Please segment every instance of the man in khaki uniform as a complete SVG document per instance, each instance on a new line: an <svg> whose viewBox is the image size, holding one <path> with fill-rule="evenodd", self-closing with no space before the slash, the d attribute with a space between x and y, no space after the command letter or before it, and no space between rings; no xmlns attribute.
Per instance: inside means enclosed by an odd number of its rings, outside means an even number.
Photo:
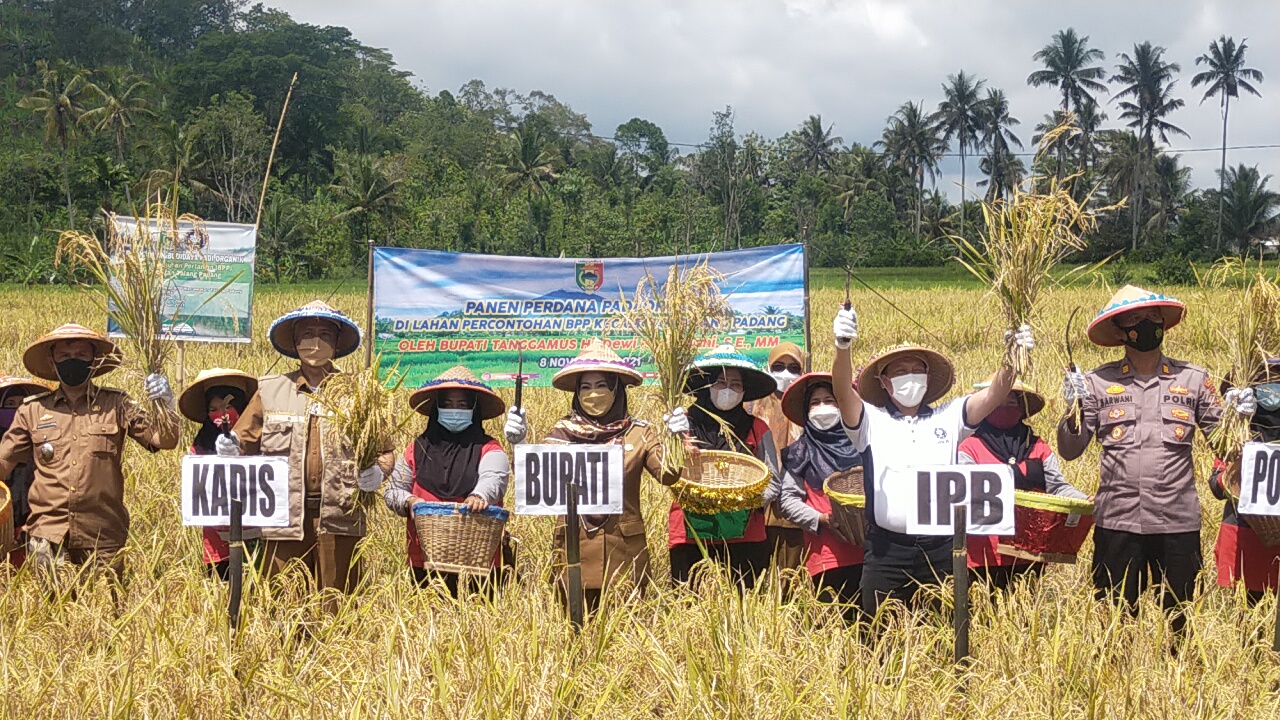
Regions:
<svg viewBox="0 0 1280 720"><path fill-rule="evenodd" d="M39 378L60 383L55 390L26 398L0 444L0 477L7 476L18 463L33 463L34 475L28 494L30 513L27 520L28 559L47 573L53 571L60 560L109 568L122 578L123 562L119 555L128 537L129 515L124 503L124 480L121 463L126 435L151 452L176 448L179 439L178 422L152 424L152 419L121 390L97 386L90 381L118 367L120 359L114 344L101 334L79 325L66 324L42 337L24 351L23 362L29 372ZM151 374L144 383L149 399L174 402L167 378Z"/></svg>
<svg viewBox="0 0 1280 720"><path fill-rule="evenodd" d="M263 529L266 576L276 576L292 563L304 565L320 591L335 590L350 594L360 581L360 567L355 557L358 542L366 533L365 510L357 504L357 490L376 490L395 459L389 446L377 465L357 470L349 442L328 432L323 410L314 401L314 394L329 375L339 372L332 362L357 350L362 337L357 326L342 313L316 300L276 320L267 334L275 349L286 357L300 360L299 370L260 378L257 390L229 436L221 436L217 442L218 455L271 455L289 457L289 526Z"/></svg>
<svg viewBox="0 0 1280 720"><path fill-rule="evenodd" d="M1071 410L1058 425L1058 452L1065 461L1080 457L1095 436L1102 447L1099 489L1095 497L1093 578L1098 598L1121 596L1132 612L1140 595L1150 584L1165 586L1161 604L1171 612L1193 597L1202 562L1200 533L1201 517L1192 461L1192 439L1197 428L1206 433L1221 419L1222 404L1205 369L1164 356L1160 348L1166 331L1182 320L1186 307L1178 300L1126 285L1089 325L1088 338L1099 346L1125 346L1125 357L1086 373L1068 372L1062 392L1069 408L1078 400L1083 408L1082 424ZM1251 413L1251 398L1229 398L1242 412ZM1179 612L1173 616L1173 628L1180 632L1186 620Z"/></svg>

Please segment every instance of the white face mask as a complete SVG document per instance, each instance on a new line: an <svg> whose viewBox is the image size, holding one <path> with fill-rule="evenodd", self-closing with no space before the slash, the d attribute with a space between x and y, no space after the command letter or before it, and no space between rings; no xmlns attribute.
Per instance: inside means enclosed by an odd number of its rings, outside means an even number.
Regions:
<svg viewBox="0 0 1280 720"><path fill-rule="evenodd" d="M712 402L716 408L722 411L728 411L738 406L742 401L744 393L740 391L736 391L731 388L726 387L717 390L713 390L711 394Z"/></svg>
<svg viewBox="0 0 1280 720"><path fill-rule="evenodd" d="M774 378L777 384L777 392L784 392L799 376L785 369L781 371L770 371L770 375Z"/></svg>
<svg viewBox="0 0 1280 720"><path fill-rule="evenodd" d="M913 373L892 378L890 382L893 388L892 396L903 408L913 408L919 406L926 392L928 376L923 373Z"/></svg>
<svg viewBox="0 0 1280 720"><path fill-rule="evenodd" d="M834 427L841 419L841 415L838 407L831 405L820 405L810 409L808 417L810 424L821 430L829 430Z"/></svg>

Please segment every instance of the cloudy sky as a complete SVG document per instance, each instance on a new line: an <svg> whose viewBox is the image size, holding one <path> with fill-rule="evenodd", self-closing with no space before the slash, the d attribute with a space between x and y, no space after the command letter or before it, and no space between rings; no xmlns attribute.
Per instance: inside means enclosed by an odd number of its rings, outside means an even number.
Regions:
<svg viewBox="0 0 1280 720"><path fill-rule="evenodd" d="M1222 33L1249 40L1248 65L1263 71L1262 98L1247 96L1231 108L1229 145L1280 145L1280 3L1262 0L1074 2L874 0L366 0L268 0L300 22L346 26L366 45L384 48L429 91L455 90L472 78L524 93L537 88L587 114L596 133L609 136L616 126L637 115L659 124L672 142L695 143L706 139L713 111L732 105L738 130L777 137L816 112L848 143L878 140L886 118L908 99L936 107L945 77L962 69L1006 91L1023 140L1028 146L1032 129L1059 100L1054 88L1031 88L1024 81L1037 66L1031 57L1058 30L1072 26L1106 52L1105 69L1113 72L1117 54L1144 40L1167 48L1166 58L1183 66L1175 91L1188 105L1170 118L1192 136L1172 139L1174 149L1219 147L1222 115L1216 98L1199 104L1203 88L1190 88L1196 58ZM1264 174L1280 174L1279 148L1231 150L1227 162L1257 164ZM1198 185L1216 185L1217 150L1183 153ZM959 161L947 161L938 187L958 196ZM970 160L968 185L976 183L977 162ZM1119 111L1107 106L1111 127Z"/></svg>

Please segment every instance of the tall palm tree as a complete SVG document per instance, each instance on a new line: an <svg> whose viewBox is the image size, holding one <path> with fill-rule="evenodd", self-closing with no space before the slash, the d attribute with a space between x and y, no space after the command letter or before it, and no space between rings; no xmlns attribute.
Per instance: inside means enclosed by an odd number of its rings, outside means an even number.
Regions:
<svg viewBox="0 0 1280 720"><path fill-rule="evenodd" d="M1102 124L1107 118L1106 113L1101 111L1099 105L1091 99L1082 103L1076 110L1076 122L1080 129L1079 142L1079 170L1088 174L1090 167L1090 156L1096 157L1095 149L1098 142L1098 136Z"/></svg>
<svg viewBox="0 0 1280 720"><path fill-rule="evenodd" d="M1242 255L1246 251L1250 240L1269 233L1276 233L1280 228L1280 194L1266 187L1272 176L1261 176L1256 166L1250 167L1242 164L1226 170L1226 180L1222 192L1225 196L1225 216L1224 231L1227 237L1233 241Z"/></svg>
<svg viewBox="0 0 1280 720"><path fill-rule="evenodd" d="M881 140L874 145L883 149L886 161L891 166L901 167L912 180L916 187L915 217L914 230L916 235L920 236L922 207L924 200L924 181L926 174L931 178L936 177L939 163L945 148L937 129L923 110L923 104L909 102L902 105L894 115L889 117Z"/></svg>
<svg viewBox="0 0 1280 720"><path fill-rule="evenodd" d="M1167 232L1184 208L1191 189L1191 168L1179 164L1179 156L1161 153L1156 156L1152 165L1151 182L1152 189L1151 198L1152 214L1146 225L1146 232L1156 234Z"/></svg>
<svg viewBox="0 0 1280 720"><path fill-rule="evenodd" d="M534 228L534 207L536 202L549 199L546 185L559 177L556 171L556 164L559 157L557 148L546 140L540 131L531 124L523 124L507 134L502 156L497 167L499 184L509 192L525 192L529 213L529 227ZM545 252L547 242L543 232L534 240L539 243L540 251Z"/></svg>
<svg viewBox="0 0 1280 720"><path fill-rule="evenodd" d="M1142 161L1141 141L1136 134L1128 130L1108 130L1098 133L1104 150L1099 156L1100 160L1097 170L1105 182L1106 193L1109 203L1115 203L1135 196L1137 180L1144 173Z"/></svg>
<svg viewBox="0 0 1280 720"><path fill-rule="evenodd" d="M37 70L42 86L30 95L19 100L18 105L41 117L44 130L44 140L46 144L57 146L60 154L63 186L70 226L75 228L75 216L69 181L69 148L76 138L76 127L85 110L86 79L82 71L64 62L52 66L42 60L37 62Z"/></svg>
<svg viewBox="0 0 1280 720"><path fill-rule="evenodd" d="M833 125L823 130L821 115L811 115L801 126L796 135L799 167L817 173L831 170L833 161L843 141L842 137L832 136Z"/></svg>
<svg viewBox="0 0 1280 720"><path fill-rule="evenodd" d="M367 153L340 154L335 163L335 175L328 189L345 208L331 218L336 221L347 220L359 229L360 238L367 246L371 241L370 228L373 218L381 218L389 229L393 221L405 212L403 186L406 176L401 159L393 156L377 156Z"/></svg>
<svg viewBox="0 0 1280 720"><path fill-rule="evenodd" d="M1097 103L1093 93L1106 93L1106 86L1100 81L1106 76L1103 67L1093 64L1106 58L1103 51L1089 45L1089 36L1079 36L1074 29L1069 27L1054 34L1050 42L1033 55L1033 60L1042 62L1046 68L1031 73L1026 80L1033 87L1048 85L1058 87L1062 94L1061 111L1065 114L1074 108L1077 113L1088 103ZM1059 179L1065 163L1065 157L1060 154L1058 168ZM1059 145L1059 153L1065 152L1065 146Z"/></svg>
<svg viewBox="0 0 1280 720"><path fill-rule="evenodd" d="M1233 38L1223 35L1220 39L1211 42L1209 52L1196 58L1195 62L1197 66L1204 64L1208 69L1196 74L1191 81L1192 88L1203 84L1208 86L1201 100L1201 104L1210 97L1219 96L1223 125L1220 173L1219 203L1216 248L1221 251L1223 233L1223 204L1225 196L1227 141L1227 126L1230 100L1238 97L1239 90L1243 89L1261 98L1260 92L1249 81L1262 82L1263 76L1259 70L1244 66L1244 56L1247 46L1244 39L1237 46Z"/></svg>
<svg viewBox="0 0 1280 720"><path fill-rule="evenodd" d="M157 116L145 94L150 85L148 81L121 68L112 68L107 71L107 81L103 83L89 83L86 88L99 98L98 106L85 111L80 118L81 123L90 126L96 133L109 132L114 136L117 152L117 160L122 166L126 165L124 146L127 132L136 126L141 119ZM132 207L132 200L128 182L125 186L126 202Z"/></svg>
<svg viewBox="0 0 1280 720"><path fill-rule="evenodd" d="M979 186L987 186L986 201L992 202L998 199L1006 199L1022 181L1026 171L1024 162L1006 148L998 153L994 152L982 158L980 162L980 170L989 177L978 182Z"/></svg>
<svg viewBox="0 0 1280 720"><path fill-rule="evenodd" d="M153 168L145 173L141 180L142 190L148 202L153 198L162 199L166 193L173 194L175 203L178 195L184 187L196 196L212 195L212 189L195 175L200 166L195 147L195 138L188 128L172 120L158 126L155 136L143 142L140 147L152 158Z"/></svg>
<svg viewBox="0 0 1280 720"><path fill-rule="evenodd" d="M980 170L989 176L990 181L987 197L1003 197L1018 181L1009 182L1015 174L1020 178L1022 171L1013 174L1012 160L1022 165L1012 154L1012 147L1023 148L1023 143L1011 128L1020 125L1020 121L1010 115L1008 100L1002 90L989 88L980 108L981 144L988 149L988 155L980 163ZM999 173L999 182L992 173Z"/></svg>
<svg viewBox="0 0 1280 720"><path fill-rule="evenodd" d="M981 146L981 118L983 101L979 94L986 80L974 79L962 70L958 74L949 76L947 82L942 86L945 97L932 118L941 133L944 143L948 144L953 140L958 142L961 165L961 195L960 236L964 236L965 219L963 210L965 202L966 180L966 150Z"/></svg>
<svg viewBox="0 0 1280 720"><path fill-rule="evenodd" d="M1110 80L1123 86L1114 98L1121 110L1120 118L1128 121L1127 126L1135 129L1142 143L1143 165L1149 169L1154 152L1154 143L1157 136L1165 144L1170 133L1190 137L1188 133L1166 120L1171 113L1185 105L1183 100L1173 96L1173 88L1176 84L1174 77L1180 70L1179 64L1166 62L1163 58L1165 48L1145 42L1134 47L1134 54L1121 53L1116 73ZM1132 248L1137 247L1145 186L1141 173L1136 184L1136 197L1131 211L1132 223Z"/></svg>

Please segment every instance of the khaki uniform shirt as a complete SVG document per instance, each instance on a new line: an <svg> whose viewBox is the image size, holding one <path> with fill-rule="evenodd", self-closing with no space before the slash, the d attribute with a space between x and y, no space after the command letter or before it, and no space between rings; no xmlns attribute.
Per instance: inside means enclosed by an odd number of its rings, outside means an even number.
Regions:
<svg viewBox="0 0 1280 720"><path fill-rule="evenodd" d="M247 455L260 455L260 441L262 434L264 418L264 410L261 396L255 393L249 402L244 413L238 421L234 430L241 442L242 452ZM318 416L312 413L308 419L306 432L307 440L305 465L303 473L306 495L317 496L321 493L322 475L321 434L317 426ZM296 383L299 392L309 395L313 392L303 376L299 373Z"/></svg>
<svg viewBox="0 0 1280 720"><path fill-rule="evenodd" d="M124 504L124 477L122 471L123 440L127 435L153 453L160 449L149 442L154 433L148 415L121 390L91 387L88 394L73 404L62 389L28 398L15 415L13 424L0 443L0 456L33 464L34 475L28 496L30 512L27 522L28 534L73 549L117 550L125 544L129 527L129 514Z"/></svg>
<svg viewBox="0 0 1280 720"><path fill-rule="evenodd" d="M1058 426L1058 453L1068 461L1080 456L1095 436L1102 447L1100 483L1095 499L1094 523L1101 528L1147 535L1198 531L1202 523L1192 461L1192 439L1197 426L1205 433L1219 422L1222 410L1220 399L1205 370L1187 363L1162 357L1156 377L1138 381L1129 362L1122 360L1103 365L1086 375L1089 392L1083 403L1083 426L1078 434L1070 432L1070 417L1064 418Z"/></svg>

